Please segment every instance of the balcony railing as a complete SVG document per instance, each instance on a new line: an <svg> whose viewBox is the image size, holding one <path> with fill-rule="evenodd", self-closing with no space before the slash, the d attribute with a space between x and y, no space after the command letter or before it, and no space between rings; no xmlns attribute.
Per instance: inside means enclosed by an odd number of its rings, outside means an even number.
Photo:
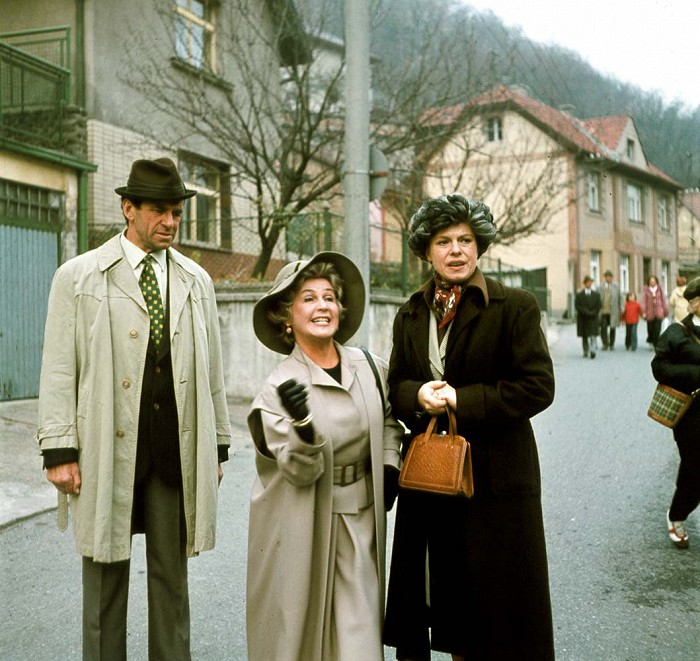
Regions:
<svg viewBox="0 0 700 661"><path fill-rule="evenodd" d="M78 134L76 138L76 109L69 109L71 96L70 33L69 28L52 28L43 30L26 31L0 34L0 135L22 142L49 148L75 153L80 149L68 143L80 141L80 116L77 120Z"/></svg>

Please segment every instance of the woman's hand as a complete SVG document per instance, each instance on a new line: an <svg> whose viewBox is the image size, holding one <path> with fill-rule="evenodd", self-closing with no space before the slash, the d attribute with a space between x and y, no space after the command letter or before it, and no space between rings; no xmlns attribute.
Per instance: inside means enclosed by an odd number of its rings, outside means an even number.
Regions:
<svg viewBox="0 0 700 661"><path fill-rule="evenodd" d="M456 409L456 393L453 387L449 386L446 381L431 381L423 384L420 388L417 395L418 403L421 408L431 415L435 415L443 413L447 404Z"/></svg>
<svg viewBox="0 0 700 661"><path fill-rule="evenodd" d="M297 421L303 420L309 416L308 397L306 388L303 383L299 383L294 379L289 379L278 386L277 389L282 404L291 417Z"/></svg>

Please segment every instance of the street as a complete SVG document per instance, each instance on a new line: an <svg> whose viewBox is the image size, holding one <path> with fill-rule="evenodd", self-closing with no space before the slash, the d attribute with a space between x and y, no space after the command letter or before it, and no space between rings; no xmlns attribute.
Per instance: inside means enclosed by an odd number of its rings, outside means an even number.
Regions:
<svg viewBox="0 0 700 661"><path fill-rule="evenodd" d="M645 416L655 386L649 364L653 354L644 344L634 353L623 350L624 331L618 333L616 352L600 352L595 360L584 359L574 326L561 326L551 348L555 366L557 394L553 406L533 420L540 451L557 657L560 661L669 661L700 658L700 511L689 519L690 549L682 552L673 547L665 532L665 514L672 494L678 457L671 432ZM80 660L81 561L74 550L72 535L57 532L55 512L48 512L0 529L1 586L3 613L0 628L0 657L5 661ZM245 660L245 574L248 498L254 471L252 445L248 440L226 466L220 496L218 543L216 549L190 561L192 656L196 661ZM129 614L129 659L145 659L147 637L143 537L134 537ZM447 655L433 655L434 659L447 660ZM393 651L387 650L386 659L394 659Z"/></svg>

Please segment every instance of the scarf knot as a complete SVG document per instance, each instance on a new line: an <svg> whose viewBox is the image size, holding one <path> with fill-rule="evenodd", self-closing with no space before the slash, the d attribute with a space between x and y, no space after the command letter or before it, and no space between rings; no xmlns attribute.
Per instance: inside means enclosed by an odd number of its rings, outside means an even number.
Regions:
<svg viewBox="0 0 700 661"><path fill-rule="evenodd" d="M439 275L435 274L434 278L435 288L433 300L433 308L438 321L438 328L441 329L448 325L454 317L458 306L462 290L461 286L457 284L451 284L442 279Z"/></svg>

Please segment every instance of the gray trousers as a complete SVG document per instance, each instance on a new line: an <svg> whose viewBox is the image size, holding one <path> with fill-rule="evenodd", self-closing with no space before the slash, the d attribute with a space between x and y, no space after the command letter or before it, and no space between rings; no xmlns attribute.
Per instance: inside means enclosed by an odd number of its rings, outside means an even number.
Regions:
<svg viewBox="0 0 700 661"><path fill-rule="evenodd" d="M148 661L190 661L190 627L185 525L180 490L166 485L156 476L152 475L147 479L144 489L148 606ZM130 561L110 563L98 563L87 557L83 557L83 661L127 661L127 636L126 627Z"/></svg>

